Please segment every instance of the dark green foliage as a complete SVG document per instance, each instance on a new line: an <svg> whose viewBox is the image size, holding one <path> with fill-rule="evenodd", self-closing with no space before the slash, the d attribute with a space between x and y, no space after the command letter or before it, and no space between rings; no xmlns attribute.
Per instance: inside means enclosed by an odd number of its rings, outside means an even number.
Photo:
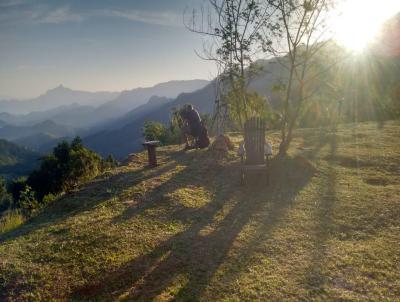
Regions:
<svg viewBox="0 0 400 302"><path fill-rule="evenodd" d="M83 142L80 136L76 136L72 141L71 143L71 147L72 149L76 149L83 148Z"/></svg>
<svg viewBox="0 0 400 302"><path fill-rule="evenodd" d="M8 208L19 209L24 216L28 216L41 207L41 205L38 201L35 193L32 189L32 187L28 185L26 179L21 177L10 182L8 186L8 191L11 196L9 206Z"/></svg>
<svg viewBox="0 0 400 302"><path fill-rule="evenodd" d="M176 144L180 142L181 136L180 124L179 120L174 117L174 114L168 127L158 122L152 121L148 121L144 123L143 130L143 137L147 140L156 140L160 141L162 145Z"/></svg>
<svg viewBox="0 0 400 302"><path fill-rule="evenodd" d="M10 193L7 190L6 182L4 178L0 177L0 212L1 212L11 207L12 203L12 197Z"/></svg>
<svg viewBox="0 0 400 302"><path fill-rule="evenodd" d="M69 144L65 141L59 144L54 148L53 153L41 159L41 165L39 169L31 173L27 180L27 184L32 187L36 193L39 200L42 201L45 196L49 194L57 194L63 191L67 191L72 189L78 185L98 175L103 170L103 162L99 155L83 146L81 138L77 137Z"/></svg>
<svg viewBox="0 0 400 302"><path fill-rule="evenodd" d="M41 205L38 201L36 197L35 193L29 185L25 185L25 187L20 191L19 198L18 200L14 202L14 207L20 209L25 216L29 216L30 215L39 209L40 209Z"/></svg>
<svg viewBox="0 0 400 302"><path fill-rule="evenodd" d="M59 193L72 189L78 185L94 177L107 168L114 167L117 163L112 156L103 161L101 157L94 152L84 147L80 138L76 137L70 144L64 141L58 144L53 150L52 154L42 157L40 168L32 172L27 179L22 177L12 180L8 185L6 191L5 181L0 178L0 212L10 208L19 209L24 216L29 216L47 204L53 201Z"/></svg>
<svg viewBox="0 0 400 302"><path fill-rule="evenodd" d="M162 143L165 143L165 139L167 128L162 124L158 122L152 121L146 121L143 127L143 136L146 140L150 141L154 140L158 140Z"/></svg>
<svg viewBox="0 0 400 302"><path fill-rule="evenodd" d="M20 194L24 189L26 185L26 179L22 177L21 177L11 181L8 185L8 191L11 195L13 200L16 201L18 201L20 197Z"/></svg>
<svg viewBox="0 0 400 302"><path fill-rule="evenodd" d="M106 156L108 157L102 161L102 170L105 170L113 168L118 166L119 164L119 162L115 159L113 155L109 154L111 155Z"/></svg>

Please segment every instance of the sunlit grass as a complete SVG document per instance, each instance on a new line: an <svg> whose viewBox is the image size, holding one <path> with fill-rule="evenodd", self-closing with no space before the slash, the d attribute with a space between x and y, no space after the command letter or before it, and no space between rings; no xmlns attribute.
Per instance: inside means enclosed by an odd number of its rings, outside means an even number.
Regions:
<svg viewBox="0 0 400 302"><path fill-rule="evenodd" d="M0 218L0 234L5 233L14 229L23 224L25 220L22 214L21 214L17 211L6 211Z"/></svg>
<svg viewBox="0 0 400 302"><path fill-rule="evenodd" d="M33 220L0 236L0 298L18 301L63 300L111 301L115 300L162 301L327 301L354 300L395 301L400 296L398 239L400 235L399 173L400 157L399 122L389 122L382 129L371 123L341 125L336 133L326 129L300 129L296 133L289 160L272 162L271 182L268 188L256 175L250 176L250 186L239 186L239 160L233 151L224 157L205 150L182 153L177 146L160 148L160 166L154 169L144 169L145 153L132 158L130 165L117 168L88 184L80 190L64 196ZM276 149L279 141L277 132L269 132L268 137ZM237 134L233 140L237 143L241 138Z"/></svg>

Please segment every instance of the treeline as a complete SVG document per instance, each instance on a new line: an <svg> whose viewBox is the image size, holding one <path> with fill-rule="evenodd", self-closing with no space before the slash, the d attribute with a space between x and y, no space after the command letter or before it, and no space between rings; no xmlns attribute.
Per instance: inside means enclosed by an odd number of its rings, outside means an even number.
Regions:
<svg viewBox="0 0 400 302"><path fill-rule="evenodd" d="M17 211L26 217L31 215L52 201L63 192L69 191L75 188L81 184L95 177L104 171L117 165L117 161L111 156L105 159L103 159L96 153L83 146L80 137L76 137L71 143L65 141L60 143L53 149L52 153L40 159L40 167L32 172L28 177L15 179L7 183L4 179L0 178L0 213L8 210Z"/></svg>

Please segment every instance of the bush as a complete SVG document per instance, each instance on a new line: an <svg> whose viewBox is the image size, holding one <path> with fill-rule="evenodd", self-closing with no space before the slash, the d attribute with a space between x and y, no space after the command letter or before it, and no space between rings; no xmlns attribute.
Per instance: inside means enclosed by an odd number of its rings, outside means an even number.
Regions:
<svg viewBox="0 0 400 302"><path fill-rule="evenodd" d="M84 147L80 138L76 137L70 144L64 141L56 146L51 154L41 158L40 168L32 172L27 179L23 178L19 178L10 182L7 189L4 180L0 177L0 212L9 209L19 209L21 214L27 216L31 215L44 206L56 199L56 196L60 193L74 188L80 184L91 179L96 176L105 169L113 167L118 163L111 155L105 161L96 153Z"/></svg>
<svg viewBox="0 0 400 302"><path fill-rule="evenodd" d="M28 216L40 209L41 205L37 200L35 194L35 193L29 185L26 185L24 189L20 192L20 196L19 199L15 202L15 206L20 209L25 216Z"/></svg>
<svg viewBox="0 0 400 302"><path fill-rule="evenodd" d="M147 140L151 141L152 140L158 140L163 145L175 144L180 142L181 136L181 131L179 125L172 120L171 121L169 127L166 126L158 122L153 121L149 121L145 122L143 129L143 137Z"/></svg>
<svg viewBox="0 0 400 302"><path fill-rule="evenodd" d="M46 205L54 201L57 197L57 196L51 193L48 194L44 196L42 201L43 205Z"/></svg>
<svg viewBox="0 0 400 302"><path fill-rule="evenodd" d="M12 206L12 198L11 194L9 194L7 189L6 182L4 178L0 177L0 213L8 209Z"/></svg>
<svg viewBox="0 0 400 302"><path fill-rule="evenodd" d="M76 137L70 144L66 142L59 143L53 150L53 153L41 159L41 165L39 169L31 173L27 180L27 184L32 187L41 202L46 195L51 194L55 195L61 192L70 190L82 183L96 176L102 171L104 166L103 161L98 154L84 147L80 138Z"/></svg>
<svg viewBox="0 0 400 302"><path fill-rule="evenodd" d="M119 162L110 154L107 158L102 161L102 169L103 171L117 167L119 164Z"/></svg>
<svg viewBox="0 0 400 302"><path fill-rule="evenodd" d="M159 140L163 145L166 141L166 136L167 128L162 124L158 122L151 121L147 121L144 123L143 132L143 136L146 140L150 141L155 140Z"/></svg>
<svg viewBox="0 0 400 302"><path fill-rule="evenodd" d="M22 177L21 177L11 181L8 186L8 192L11 194L13 202L12 206L15 207L15 203L20 199L20 193L25 189L26 183L26 179Z"/></svg>

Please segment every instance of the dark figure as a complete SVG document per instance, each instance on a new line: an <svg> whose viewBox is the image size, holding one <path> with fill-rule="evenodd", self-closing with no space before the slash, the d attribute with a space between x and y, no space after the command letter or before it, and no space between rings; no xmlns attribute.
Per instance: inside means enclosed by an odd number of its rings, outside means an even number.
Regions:
<svg viewBox="0 0 400 302"><path fill-rule="evenodd" d="M194 109L192 105L189 104L184 106L184 107L180 112L181 117L183 121L182 130L184 140L186 145L186 149L195 148L206 148L209 144L208 132L206 128L202 122L198 110ZM195 144L190 145L188 140L189 136L193 137L195 140Z"/></svg>
<svg viewBox="0 0 400 302"><path fill-rule="evenodd" d="M209 134L208 136L208 131L203 122L202 121L201 126L200 133L198 139L196 143L197 143L198 148L202 149L208 147L210 143Z"/></svg>

